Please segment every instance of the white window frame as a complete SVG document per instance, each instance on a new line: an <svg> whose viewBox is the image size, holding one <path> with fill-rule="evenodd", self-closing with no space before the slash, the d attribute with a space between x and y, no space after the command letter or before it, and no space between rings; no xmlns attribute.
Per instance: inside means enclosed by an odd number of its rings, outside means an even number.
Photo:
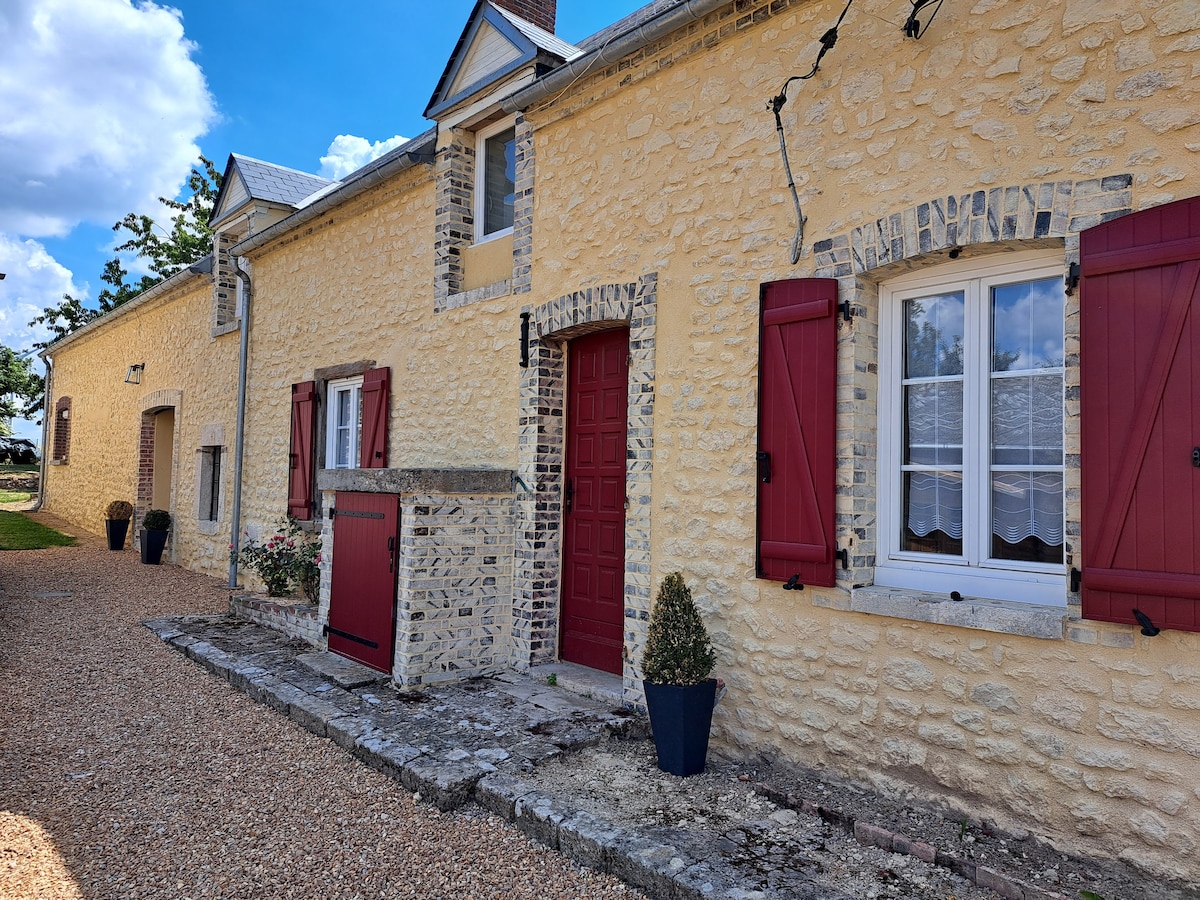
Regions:
<svg viewBox="0 0 1200 900"><path fill-rule="evenodd" d="M963 556L955 557L900 550L900 524L902 514L903 394L901 389L904 333L903 300L929 295L931 290L965 290L964 344L970 357L989 359L991 338L990 305L985 302L992 285L1064 276L1065 267L1061 250L1051 253L1032 251L953 263L899 277L880 285L878 514L875 580L876 585L947 595L957 590L963 597L1010 601L1049 606L1066 607L1066 565L990 559L986 541L991 532L990 429L985 415L990 406L990 375L980 364L964 374L964 424L963 439L964 491L963 504L964 532Z"/></svg>
<svg viewBox="0 0 1200 900"><path fill-rule="evenodd" d="M512 234L514 230L513 225L485 234L483 230L485 221L484 200L486 181L486 147L487 141L498 134L515 127L516 117L514 116L502 120L479 130L476 134L474 208L474 218L476 226L475 244L485 243Z"/></svg>
<svg viewBox="0 0 1200 900"><path fill-rule="evenodd" d="M326 384L325 451L325 468L358 468L361 449L361 413L363 377L360 376L331 380ZM337 466L337 444L338 432L343 427L348 427L350 431L350 459L348 465ZM340 425L337 419L339 406L337 399L339 393L349 391L351 398L350 408L358 412L347 426Z"/></svg>

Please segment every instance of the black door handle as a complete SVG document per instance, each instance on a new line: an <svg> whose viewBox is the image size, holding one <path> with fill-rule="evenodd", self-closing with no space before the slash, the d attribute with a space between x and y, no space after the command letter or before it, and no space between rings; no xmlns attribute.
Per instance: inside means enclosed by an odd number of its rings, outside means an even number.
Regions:
<svg viewBox="0 0 1200 900"><path fill-rule="evenodd" d="M394 572L395 552L395 536L389 536L388 541L389 569L389 573Z"/></svg>
<svg viewBox="0 0 1200 900"><path fill-rule="evenodd" d="M574 493L573 480L568 478L564 494L565 510L568 514L572 510Z"/></svg>
<svg viewBox="0 0 1200 900"><path fill-rule="evenodd" d="M1195 467L1200 468L1200 446L1193 448L1191 456L1192 464Z"/></svg>

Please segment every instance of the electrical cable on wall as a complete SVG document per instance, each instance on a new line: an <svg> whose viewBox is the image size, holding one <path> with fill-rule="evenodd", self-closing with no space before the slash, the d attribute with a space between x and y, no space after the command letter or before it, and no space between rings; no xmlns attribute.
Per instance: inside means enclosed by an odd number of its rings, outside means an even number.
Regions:
<svg viewBox="0 0 1200 900"><path fill-rule="evenodd" d="M919 40L927 30L940 9L944 0L909 0L913 8L903 28L904 35ZM920 12L927 6L932 6L933 10L923 25L919 19Z"/></svg>
<svg viewBox="0 0 1200 900"><path fill-rule="evenodd" d="M826 31L820 40L820 49L811 69L807 74L792 76L785 81L779 93L769 101L769 107L774 114L784 166L797 218L797 229L791 245L791 261L793 265L799 261L802 251L806 217L803 213L791 170L780 111L787 101L787 89L793 81L812 79L817 72L824 55L836 44L838 37L838 30L854 0L848 0L847 5L833 27Z"/></svg>

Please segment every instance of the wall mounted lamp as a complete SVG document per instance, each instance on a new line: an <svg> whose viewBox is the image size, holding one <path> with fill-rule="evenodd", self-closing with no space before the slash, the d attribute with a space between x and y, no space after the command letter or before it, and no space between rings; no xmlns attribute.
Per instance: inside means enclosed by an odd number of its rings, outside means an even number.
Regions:
<svg viewBox="0 0 1200 900"><path fill-rule="evenodd" d="M129 365L125 379L125 383L134 384L140 384L143 370L144 371L145 363L142 363Z"/></svg>

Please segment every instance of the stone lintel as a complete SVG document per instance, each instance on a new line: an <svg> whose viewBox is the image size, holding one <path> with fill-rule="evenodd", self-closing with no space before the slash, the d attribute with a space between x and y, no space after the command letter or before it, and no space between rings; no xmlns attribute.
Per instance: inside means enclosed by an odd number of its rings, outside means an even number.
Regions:
<svg viewBox="0 0 1200 900"><path fill-rule="evenodd" d="M324 491L348 491L403 494L512 494L515 489L515 474L512 470L459 468L419 469L399 468L359 469L323 469L318 471L317 478L318 489Z"/></svg>

